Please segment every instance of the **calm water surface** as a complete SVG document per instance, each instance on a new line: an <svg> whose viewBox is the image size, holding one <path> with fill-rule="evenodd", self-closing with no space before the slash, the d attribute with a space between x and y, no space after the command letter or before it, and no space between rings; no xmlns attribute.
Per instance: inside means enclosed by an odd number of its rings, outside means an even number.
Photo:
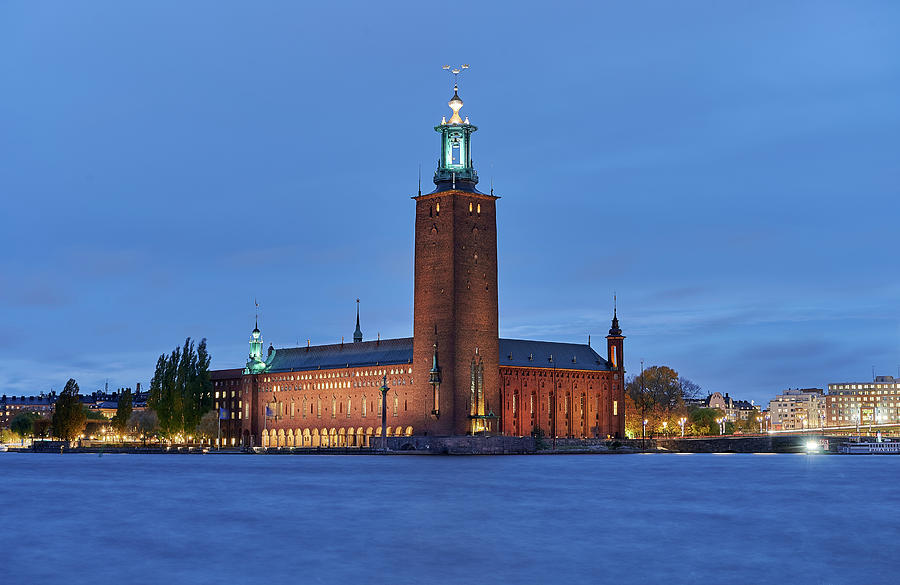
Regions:
<svg viewBox="0 0 900 585"><path fill-rule="evenodd" d="M900 583L900 531L898 527L900 456L696 455L473 457L68 455L1 453L0 458L0 515L3 545L0 549L0 583L122 584L441 583L814 583L819 584Z"/></svg>

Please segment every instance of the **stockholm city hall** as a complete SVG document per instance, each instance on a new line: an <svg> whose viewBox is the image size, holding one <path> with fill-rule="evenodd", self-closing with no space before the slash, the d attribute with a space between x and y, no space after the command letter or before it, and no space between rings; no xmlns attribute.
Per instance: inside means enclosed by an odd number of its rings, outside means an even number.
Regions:
<svg viewBox="0 0 900 585"><path fill-rule="evenodd" d="M357 321L352 343L284 348L269 347L265 355L258 323L251 335L249 359L243 369L219 370L212 373L216 406L228 414L222 425L226 444L252 446L317 447L369 446L371 438L382 434L382 409L386 409L387 436L500 434L523 436L538 428L548 437L624 437L624 377L622 332L614 312L603 358L590 345L499 338L496 211L498 197L477 191L478 176L472 164L471 139L477 128L459 115L463 104L456 86L449 104L453 114L434 128L441 136L440 159L434 177L435 191L415 196L415 244L413 338L363 340L357 305Z"/></svg>

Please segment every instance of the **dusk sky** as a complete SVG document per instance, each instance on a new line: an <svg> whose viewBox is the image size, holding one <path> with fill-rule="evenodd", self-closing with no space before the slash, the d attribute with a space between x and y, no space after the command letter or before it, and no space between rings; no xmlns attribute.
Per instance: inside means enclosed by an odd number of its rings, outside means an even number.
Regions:
<svg viewBox="0 0 900 585"><path fill-rule="evenodd" d="M900 340L900 3L892 2L395 3L207 2L0 2L0 243L0 394L33 394L60 388L73 376L85 392L149 382L157 356L190 337L207 337L215 368L243 367L258 298L263 338L277 347L350 341L355 324L355 298L360 297L365 338L412 335L413 215L418 168L429 192L440 145L434 126L450 113L451 81L440 65L472 64L459 82L464 114L474 123L473 158L485 192L493 181L498 201L500 336L604 344L616 292L629 374L638 373L641 363L669 365L704 388L763 403L787 387L824 387L828 382L868 380L873 372L898 376Z"/></svg>

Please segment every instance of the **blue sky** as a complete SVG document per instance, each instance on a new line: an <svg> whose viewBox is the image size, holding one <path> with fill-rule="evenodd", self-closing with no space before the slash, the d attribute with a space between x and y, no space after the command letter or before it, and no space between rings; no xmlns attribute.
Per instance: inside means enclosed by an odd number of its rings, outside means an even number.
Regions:
<svg viewBox="0 0 900 585"><path fill-rule="evenodd" d="M618 294L627 368L636 373L640 362L670 365L705 388L760 402L784 388L870 378L871 370L896 376L900 365L900 34L900 5L894 2L486 3L0 2L0 244L0 392L20 394L60 388L73 376L84 391L149 382L156 357L189 336L208 338L215 368L242 365L258 297L264 338L278 346L338 342L353 335L356 297L362 297L362 326L367 338L412 334L412 201L419 164L427 188L440 146L433 127L449 110L450 82L441 64L471 63L459 86L465 113L478 127L472 153L484 187L493 179L499 202L500 331L502 336L599 342L609 327L613 292Z"/></svg>

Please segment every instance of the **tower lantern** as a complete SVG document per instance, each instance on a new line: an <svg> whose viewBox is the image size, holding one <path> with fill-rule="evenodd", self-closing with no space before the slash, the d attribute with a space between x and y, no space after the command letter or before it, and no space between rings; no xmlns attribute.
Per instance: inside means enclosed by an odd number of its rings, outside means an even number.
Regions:
<svg viewBox="0 0 900 585"><path fill-rule="evenodd" d="M250 350L248 360L246 366L245 373L255 374L264 370L266 366L266 362L262 357L262 348L264 343L258 325L258 317L253 332L252 330L250 341Z"/></svg>
<svg viewBox="0 0 900 585"><path fill-rule="evenodd" d="M471 151L471 134L476 131L477 127L469 123L468 116L464 119L460 117L459 112L463 105L463 101L458 94L458 85L454 85L454 94L448 104L453 113L449 121L444 117L439 125L435 127L435 131L441 133L441 153L434 179L439 191L450 188L468 191L474 191L474 186L478 183L478 178L473 166Z"/></svg>

